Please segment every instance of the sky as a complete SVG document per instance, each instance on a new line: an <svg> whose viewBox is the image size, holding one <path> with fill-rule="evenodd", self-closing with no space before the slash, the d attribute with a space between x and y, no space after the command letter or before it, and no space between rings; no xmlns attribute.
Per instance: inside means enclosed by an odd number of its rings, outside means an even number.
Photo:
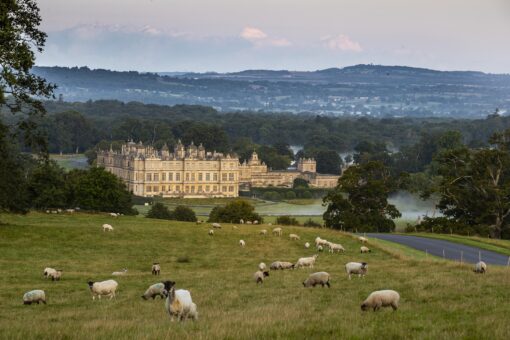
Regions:
<svg viewBox="0 0 510 340"><path fill-rule="evenodd" d="M296 70L313 70L362 64L401 65L442 70L470 70L494 73L510 73L510 0L37 0L43 21L40 28L48 34L45 51L36 58L39 66L84 66L116 70L133 70L145 72L232 72L249 69Z"/></svg>

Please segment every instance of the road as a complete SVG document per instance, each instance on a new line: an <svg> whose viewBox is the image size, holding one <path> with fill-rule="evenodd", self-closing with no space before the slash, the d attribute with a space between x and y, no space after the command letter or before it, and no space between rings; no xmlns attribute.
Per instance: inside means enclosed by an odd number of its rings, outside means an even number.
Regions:
<svg viewBox="0 0 510 340"><path fill-rule="evenodd" d="M423 237L403 235L393 234L367 233L366 236L369 237L376 238L401 244L421 251L426 251L430 254L440 257L443 257L443 250L444 252L444 257L453 260L460 261L462 251L463 262L475 263L479 261L479 254L481 255L481 259L488 264L501 265L508 265L509 257L505 255L491 251L482 249L453 242L442 240Z"/></svg>

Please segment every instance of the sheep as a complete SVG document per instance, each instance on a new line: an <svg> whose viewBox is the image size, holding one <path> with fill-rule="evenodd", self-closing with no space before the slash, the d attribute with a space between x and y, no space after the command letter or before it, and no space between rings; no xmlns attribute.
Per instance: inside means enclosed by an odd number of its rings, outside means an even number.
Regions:
<svg viewBox="0 0 510 340"><path fill-rule="evenodd" d="M212 227L215 228L221 229L222 228L220 224L218 223L212 223Z"/></svg>
<svg viewBox="0 0 510 340"><path fill-rule="evenodd" d="M239 222L240 224L244 224L245 223L243 219L240 219Z"/></svg>
<svg viewBox="0 0 510 340"><path fill-rule="evenodd" d="M234 225L232 228L233 230L237 230L238 228L238 227Z"/></svg>
<svg viewBox="0 0 510 340"><path fill-rule="evenodd" d="M98 282L88 281L88 284L94 301L96 296L101 300L101 296L110 296L110 300L111 299L116 296L115 295L118 285L118 283L114 280L105 280L107 281Z"/></svg>
<svg viewBox="0 0 510 340"><path fill-rule="evenodd" d="M239 244L241 247L245 247L245 241L241 239L239 242Z"/></svg>
<svg viewBox="0 0 510 340"><path fill-rule="evenodd" d="M128 270L125 267L122 271L118 271L112 272L112 274L110 275L117 276L122 276L126 274Z"/></svg>
<svg viewBox="0 0 510 340"><path fill-rule="evenodd" d="M246 225L247 224L251 225L252 223L252 221L246 221Z"/></svg>
<svg viewBox="0 0 510 340"><path fill-rule="evenodd" d="M208 231L208 235L213 236L214 235L214 231L215 230L211 229Z"/></svg>
<svg viewBox="0 0 510 340"><path fill-rule="evenodd" d="M486 273L487 269L487 266L485 262L481 261L479 261L479 262L475 264L475 266L473 270L475 273L479 273L483 274Z"/></svg>
<svg viewBox="0 0 510 340"><path fill-rule="evenodd" d="M149 300L147 299L151 298L154 300L156 296L160 296L162 300L166 297L165 292L166 294L165 286L163 282L159 282L161 283L157 283L150 286L141 297L145 300Z"/></svg>
<svg viewBox="0 0 510 340"><path fill-rule="evenodd" d="M112 231L115 229L109 224L104 224L102 225L103 229L104 232L108 231Z"/></svg>
<svg viewBox="0 0 510 340"><path fill-rule="evenodd" d="M368 248L369 247L364 246L361 246L360 248L360 252L363 253L368 253L372 251Z"/></svg>
<svg viewBox="0 0 510 340"><path fill-rule="evenodd" d="M277 270L282 269L280 270L289 269L294 269L295 265L294 264L290 262L280 261L275 261L270 265L270 269L273 270Z"/></svg>
<svg viewBox="0 0 510 340"><path fill-rule="evenodd" d="M318 251L321 252L323 251L323 246L321 245L320 244L317 248Z"/></svg>
<svg viewBox="0 0 510 340"><path fill-rule="evenodd" d="M203 223L202 221L198 220L196 221L196 225L199 225Z"/></svg>
<svg viewBox="0 0 510 340"><path fill-rule="evenodd" d="M259 222L258 220L254 220L253 223L254 224L256 225L260 223Z"/></svg>
<svg viewBox="0 0 510 340"><path fill-rule="evenodd" d="M306 246L304 247L308 249L310 246L310 244L311 243L307 242L303 245Z"/></svg>
<svg viewBox="0 0 510 340"><path fill-rule="evenodd" d="M47 278L51 277L49 276L56 272L56 269L48 267L44 269L43 274L46 278Z"/></svg>
<svg viewBox="0 0 510 340"><path fill-rule="evenodd" d="M264 262L260 262L262 263L259 263L258 267L260 271L262 271L266 270L266 264Z"/></svg>
<svg viewBox="0 0 510 340"><path fill-rule="evenodd" d="M362 236L361 236L357 239L362 243L367 243L368 241L368 239Z"/></svg>
<svg viewBox="0 0 510 340"><path fill-rule="evenodd" d="M350 281L351 279L351 274L356 274L360 277L364 277L367 272L368 268L368 264L364 262L362 263L354 262L350 262L345 265L345 268Z"/></svg>
<svg viewBox="0 0 510 340"><path fill-rule="evenodd" d="M267 235L267 230L266 229L262 229L259 233L261 235Z"/></svg>
<svg viewBox="0 0 510 340"><path fill-rule="evenodd" d="M282 228L278 227L276 229L275 227L272 231L272 234L278 236L282 236Z"/></svg>
<svg viewBox="0 0 510 340"><path fill-rule="evenodd" d="M329 242L328 244L330 253L334 253L336 251L341 252L345 252L345 251L344 247L340 244L333 243Z"/></svg>
<svg viewBox="0 0 510 340"><path fill-rule="evenodd" d="M259 283L263 283L265 277L269 276L269 272L268 271L264 271L260 270L256 272L255 271L253 278L254 276L254 279L257 284Z"/></svg>
<svg viewBox="0 0 510 340"><path fill-rule="evenodd" d="M391 306L395 312L398 308L400 297L399 293L393 290L381 290L379 291L375 291L371 293L368 297L361 305L361 310L366 311L371 308L375 311L379 310L382 307L387 307Z"/></svg>
<svg viewBox="0 0 510 340"><path fill-rule="evenodd" d="M75 209L66 209L67 214L68 213L72 213L71 214L75 212Z"/></svg>
<svg viewBox="0 0 510 340"><path fill-rule="evenodd" d="M48 276L49 277L53 280L51 281L59 281L61 278L62 274L62 270L55 270L55 271L50 273Z"/></svg>
<svg viewBox="0 0 510 340"><path fill-rule="evenodd" d="M300 237L296 234L289 234L290 241L291 240L300 240Z"/></svg>
<svg viewBox="0 0 510 340"><path fill-rule="evenodd" d="M46 299L45 292L42 290L34 290L26 292L23 296L23 303L26 305L32 305L30 304L35 303L39 304L42 301L45 305L46 303Z"/></svg>
<svg viewBox="0 0 510 340"><path fill-rule="evenodd" d="M116 213L110 213L108 214L112 217L117 217L120 215Z"/></svg>
<svg viewBox="0 0 510 340"><path fill-rule="evenodd" d="M322 239L319 237L318 236L315 240L315 244L317 248L320 246L324 246L328 244L330 242L326 241L328 240Z"/></svg>
<svg viewBox="0 0 510 340"><path fill-rule="evenodd" d="M151 271L153 275L160 275L161 268L159 263L155 262L156 263L153 263Z"/></svg>
<svg viewBox="0 0 510 340"><path fill-rule="evenodd" d="M185 321L189 317L194 321L198 319L198 314L196 304L192 302L191 293L187 290L180 289L175 291L175 282L171 281L164 282L165 287L165 291L167 296L165 303L165 309L169 312L170 319L173 323L175 316L180 321Z"/></svg>
<svg viewBox="0 0 510 340"><path fill-rule="evenodd" d="M297 264L296 262L295 267L299 268L304 267L308 267L313 268L315 262L318 256L317 254L310 257L306 257L298 259Z"/></svg>
<svg viewBox="0 0 510 340"><path fill-rule="evenodd" d="M318 284L322 285L323 288L326 284L330 289L330 282L329 284L330 278L330 274L326 272L315 272L317 273L310 274L308 278L304 281L302 283L304 287L314 287Z"/></svg>

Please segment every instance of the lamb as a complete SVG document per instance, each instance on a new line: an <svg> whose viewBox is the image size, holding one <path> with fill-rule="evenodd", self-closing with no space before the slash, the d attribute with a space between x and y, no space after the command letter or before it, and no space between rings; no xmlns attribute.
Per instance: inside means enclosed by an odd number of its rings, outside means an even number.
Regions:
<svg viewBox="0 0 510 340"><path fill-rule="evenodd" d="M110 300L111 299L116 296L115 295L118 285L118 283L114 280L105 280L107 281L97 282L89 281L88 284L90 289L92 293L93 300L95 300L96 295L100 300L102 295L106 296L110 296Z"/></svg>
<svg viewBox="0 0 510 340"><path fill-rule="evenodd" d="M166 281L164 284L167 297L165 303L165 307L169 314L171 322L173 322L175 316L180 321L185 321L189 317L194 321L198 319L198 314L196 304L192 302L191 293L187 290L180 289L175 291L175 282L171 281Z"/></svg>
<svg viewBox="0 0 510 340"><path fill-rule="evenodd" d="M215 228L221 229L221 225L218 223L212 223L212 227Z"/></svg>
<svg viewBox="0 0 510 340"><path fill-rule="evenodd" d="M370 294L366 300L362 303L361 307L362 311L366 311L371 308L375 311L379 310L382 307L387 307L391 306L395 312L398 308L400 297L399 293L393 290L381 290L379 291L375 291Z"/></svg>
<svg viewBox="0 0 510 340"><path fill-rule="evenodd" d="M310 244L311 243L307 242L303 245L306 246L304 247L308 249L310 246Z"/></svg>
<svg viewBox="0 0 510 340"><path fill-rule="evenodd" d="M486 273L487 269L487 266L485 262L481 261L479 261L479 262L475 264L475 266L473 270L475 273L479 273L483 274Z"/></svg>
<svg viewBox="0 0 510 340"><path fill-rule="evenodd" d="M108 231L112 231L115 229L109 224L104 224L102 225L103 229L104 232Z"/></svg>
<svg viewBox="0 0 510 340"><path fill-rule="evenodd" d="M350 262L345 265L345 268L350 281L351 279L351 274L356 274L360 277L364 277L367 272L368 268L368 264L364 262L362 263L354 262Z"/></svg>
<svg viewBox="0 0 510 340"><path fill-rule="evenodd" d="M152 270L151 270L153 275L160 275L160 272L161 268L159 263L155 262L152 266Z"/></svg>
<svg viewBox="0 0 510 340"><path fill-rule="evenodd" d="M208 235L213 236L214 235L214 231L215 230L211 229L208 231Z"/></svg>
<svg viewBox="0 0 510 340"><path fill-rule="evenodd" d="M254 279L257 284L259 283L263 283L265 277L269 276L269 272L268 271L264 271L260 270L254 273Z"/></svg>
<svg viewBox="0 0 510 340"><path fill-rule="evenodd" d="M300 240L300 237L296 234L289 234L290 241L291 240Z"/></svg>
<svg viewBox="0 0 510 340"><path fill-rule="evenodd" d="M266 264L264 262L260 262L262 263L259 263L258 267L260 271L262 271L266 270Z"/></svg>
<svg viewBox="0 0 510 340"><path fill-rule="evenodd" d="M362 243L367 243L368 241L368 239L362 236L361 236L357 239Z"/></svg>
<svg viewBox="0 0 510 340"><path fill-rule="evenodd" d="M59 281L61 278L62 274L62 270L55 270L55 271L50 273L48 276L49 277L53 280L51 281Z"/></svg>
<svg viewBox="0 0 510 340"><path fill-rule="evenodd" d="M239 243L239 244L241 247L245 247L245 241L244 240L240 240Z"/></svg>
<svg viewBox="0 0 510 340"><path fill-rule="evenodd" d="M319 237L318 236L315 240L315 244L317 248L320 246L324 246L328 244L330 242L326 241L328 240L322 239Z"/></svg>
<svg viewBox="0 0 510 340"><path fill-rule="evenodd" d="M282 236L282 228L278 227L276 229L275 227L272 231L272 233L273 235Z"/></svg>
<svg viewBox="0 0 510 340"><path fill-rule="evenodd" d="M328 244L330 253L334 253L336 251L341 252L345 252L345 251L344 247L340 244L333 243L329 242Z"/></svg>
<svg viewBox="0 0 510 340"><path fill-rule="evenodd" d="M288 269L294 269L295 265L294 264L290 262L280 261L275 261L270 265L270 269L272 270L276 270L281 269L281 270Z"/></svg>
<svg viewBox="0 0 510 340"><path fill-rule="evenodd" d="M46 299L45 292L42 290L31 290L33 291L26 292L23 296L23 303L26 305L32 305L30 304L35 303L39 304L42 301L45 305L46 303Z"/></svg>
<svg viewBox="0 0 510 340"><path fill-rule="evenodd" d="M125 267L122 271L118 271L112 272L112 274L110 275L117 276L122 276L126 274L128 270Z"/></svg>
<svg viewBox="0 0 510 340"><path fill-rule="evenodd" d="M313 268L315 262L318 256L317 254L310 257L306 257L298 259L297 264L296 262L295 267L299 268L304 267L308 267Z"/></svg>
<svg viewBox="0 0 510 340"><path fill-rule="evenodd" d="M364 246L361 246L360 248L360 252L363 253L368 253L372 251L368 248L369 247Z"/></svg>
<svg viewBox="0 0 510 340"><path fill-rule="evenodd" d="M267 230L266 229L262 229L259 233L261 235L267 235Z"/></svg>
<svg viewBox="0 0 510 340"><path fill-rule="evenodd" d="M308 278L302 283L304 287L314 287L318 284L322 285L323 288L326 284L330 289L330 282L329 284L330 278L330 274L326 272L315 272L317 273L310 274Z"/></svg>
<svg viewBox="0 0 510 340"><path fill-rule="evenodd" d="M145 300L152 298L153 300L157 297L155 296L160 296L161 298L162 299L166 297L166 293L165 286L163 282L159 282L161 283L157 283L150 286L141 297Z"/></svg>
<svg viewBox="0 0 510 340"><path fill-rule="evenodd" d="M46 278L47 278L51 277L49 276L56 272L56 269L48 267L44 269L43 274Z"/></svg>

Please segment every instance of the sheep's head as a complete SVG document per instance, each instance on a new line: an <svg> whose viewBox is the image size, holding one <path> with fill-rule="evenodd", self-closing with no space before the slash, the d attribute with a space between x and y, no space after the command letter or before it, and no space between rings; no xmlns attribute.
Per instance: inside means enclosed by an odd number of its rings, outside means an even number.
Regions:
<svg viewBox="0 0 510 340"><path fill-rule="evenodd" d="M369 306L365 303L364 302L361 306L361 310L363 311L367 311L369 308Z"/></svg>
<svg viewBox="0 0 510 340"><path fill-rule="evenodd" d="M363 262L361 268L363 269L367 269L368 265L366 262Z"/></svg>
<svg viewBox="0 0 510 340"><path fill-rule="evenodd" d="M168 281L161 282L164 284L165 288L166 291L170 291L170 289L174 286L176 282L167 280Z"/></svg>
<svg viewBox="0 0 510 340"><path fill-rule="evenodd" d="M92 287L94 283L93 281L89 281L87 282L88 284L90 289L92 289Z"/></svg>
<svg viewBox="0 0 510 340"><path fill-rule="evenodd" d="M268 271L264 271L263 274L264 277L268 277L269 276L269 272Z"/></svg>

